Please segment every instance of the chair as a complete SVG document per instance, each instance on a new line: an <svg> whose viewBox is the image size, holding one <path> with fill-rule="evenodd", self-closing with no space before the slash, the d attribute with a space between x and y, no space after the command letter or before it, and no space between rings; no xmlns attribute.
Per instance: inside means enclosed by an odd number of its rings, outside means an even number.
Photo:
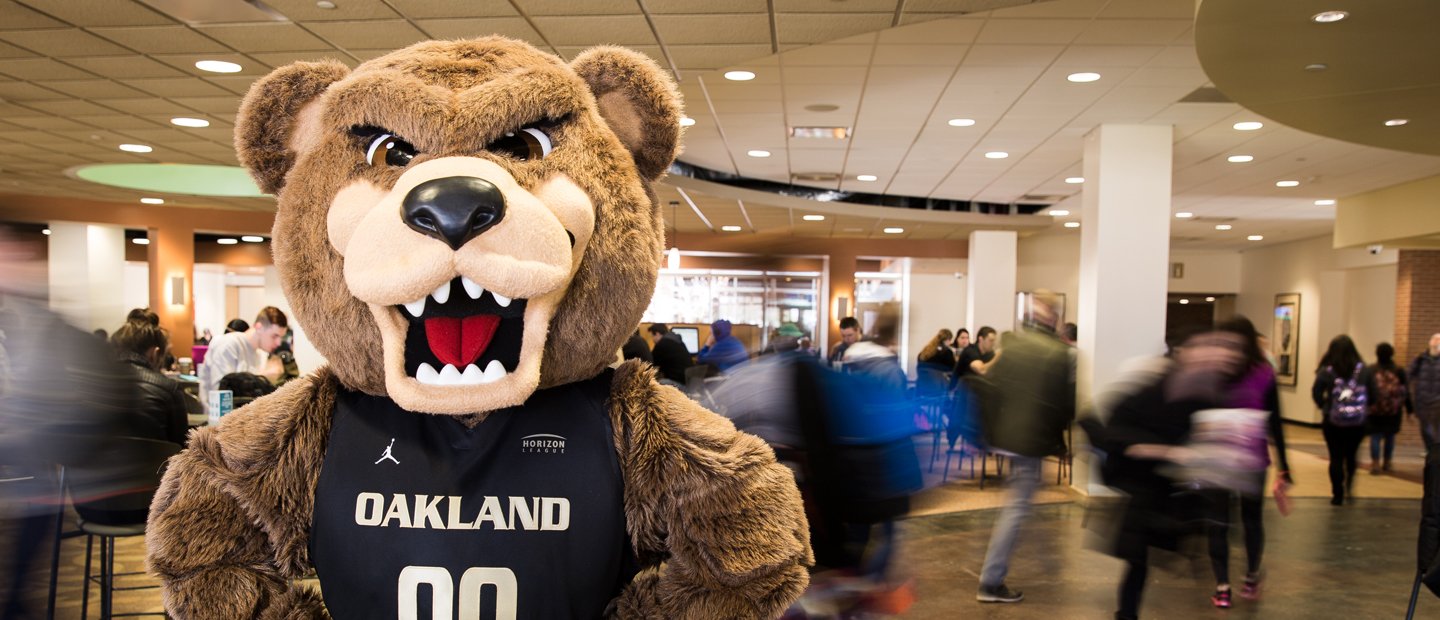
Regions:
<svg viewBox="0 0 1440 620"><path fill-rule="evenodd" d="M917 376L915 384L916 401L928 427L928 431L931 435L931 453L928 469L931 473L937 459L941 438L945 428L945 413L949 399L947 393L947 387L949 383L949 373L942 367L922 363L917 366Z"/></svg>
<svg viewBox="0 0 1440 620"><path fill-rule="evenodd" d="M86 552L84 594L82 601L82 620L88 616L88 598L91 581L100 584L101 620L122 616L167 615L161 612L113 614L113 592L158 587L157 585L115 586L115 577L145 574L141 572L115 574L115 538L145 535L149 506L161 479L166 461L181 450L180 446L169 442L129 437L106 438L99 452L84 462L66 467L66 482L78 519L79 532L86 536ZM92 576L91 569L94 541L100 539L99 575Z"/></svg>

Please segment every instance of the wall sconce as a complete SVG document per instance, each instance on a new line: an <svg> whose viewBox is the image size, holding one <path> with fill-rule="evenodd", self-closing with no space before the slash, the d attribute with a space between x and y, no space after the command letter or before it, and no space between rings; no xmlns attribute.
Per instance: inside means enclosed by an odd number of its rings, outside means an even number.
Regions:
<svg viewBox="0 0 1440 620"><path fill-rule="evenodd" d="M171 276L169 280L168 292L169 296L169 303L172 305L184 306L185 302L185 280L184 276Z"/></svg>
<svg viewBox="0 0 1440 620"><path fill-rule="evenodd" d="M836 304L837 310L835 319L837 322L841 319L850 316L850 299L846 296L841 295L836 298Z"/></svg>
<svg viewBox="0 0 1440 620"><path fill-rule="evenodd" d="M677 247L672 247L667 253L667 268L670 270L678 270L680 267L680 252Z"/></svg>

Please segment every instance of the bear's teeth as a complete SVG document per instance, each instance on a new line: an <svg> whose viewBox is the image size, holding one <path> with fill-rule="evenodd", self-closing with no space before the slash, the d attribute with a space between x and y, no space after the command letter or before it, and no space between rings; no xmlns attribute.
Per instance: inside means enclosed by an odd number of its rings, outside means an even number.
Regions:
<svg viewBox="0 0 1440 620"><path fill-rule="evenodd" d="M475 385L483 383L484 373L474 364L468 364L465 370L461 377L460 383L466 385Z"/></svg>
<svg viewBox="0 0 1440 620"><path fill-rule="evenodd" d="M424 312L426 304L426 298L423 297L416 301L403 304L407 311L415 318L420 318Z"/></svg>
<svg viewBox="0 0 1440 620"><path fill-rule="evenodd" d="M472 299L479 299L484 292L484 288L480 285L467 277L461 276L461 283L467 295Z"/></svg>
<svg viewBox="0 0 1440 620"><path fill-rule="evenodd" d="M449 364L445 364L438 377L440 385L458 385L461 381L462 376L460 371L453 365Z"/></svg>
<svg viewBox="0 0 1440 620"><path fill-rule="evenodd" d="M441 385L439 373L432 366L427 363L421 363L417 370L415 378L420 383L428 385Z"/></svg>
<svg viewBox="0 0 1440 620"><path fill-rule="evenodd" d="M511 302L511 298L496 293L492 290L490 292L493 297L499 306L503 307L508 307Z"/></svg>
<svg viewBox="0 0 1440 620"><path fill-rule="evenodd" d="M483 375L482 383L492 383L506 377L507 372L503 365L497 360L492 360L487 366Z"/></svg>
<svg viewBox="0 0 1440 620"><path fill-rule="evenodd" d="M448 280L435 289L430 296L434 298L437 303L444 304L448 301L450 293L450 284Z"/></svg>

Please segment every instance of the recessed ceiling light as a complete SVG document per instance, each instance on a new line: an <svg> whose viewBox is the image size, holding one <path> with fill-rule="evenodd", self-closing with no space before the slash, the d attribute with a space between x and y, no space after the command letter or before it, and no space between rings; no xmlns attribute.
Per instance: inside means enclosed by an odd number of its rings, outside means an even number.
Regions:
<svg viewBox="0 0 1440 620"><path fill-rule="evenodd" d="M1067 184L1080 184L1084 182L1084 177L1068 177L1063 181Z"/></svg>
<svg viewBox="0 0 1440 620"><path fill-rule="evenodd" d="M723 75L726 79L734 81L747 81L752 80L757 76L753 72L741 70L736 70L732 71L728 71Z"/></svg>
<svg viewBox="0 0 1440 620"><path fill-rule="evenodd" d="M832 112L838 110L840 106L833 104L811 104L804 107L807 111L823 113L828 112Z"/></svg>
<svg viewBox="0 0 1440 620"><path fill-rule="evenodd" d="M51 229L47 228L43 228L45 229L42 229L42 234L48 236L52 234L52 233Z"/></svg>
<svg viewBox="0 0 1440 620"><path fill-rule="evenodd" d="M825 220L825 216L816 214L808 214L802 216L802 219L806 221L821 221Z"/></svg>
<svg viewBox="0 0 1440 620"><path fill-rule="evenodd" d="M900 227L887 227L883 229L883 233L890 234L900 234L904 232L904 229Z"/></svg>
<svg viewBox="0 0 1440 620"><path fill-rule="evenodd" d="M144 204L157 205L164 204L164 199L156 198L144 197L139 200Z"/></svg>
<svg viewBox="0 0 1440 620"><path fill-rule="evenodd" d="M319 0L316 2L316 6L321 9L330 10L335 9L337 5L333 2L329 0Z"/></svg>
<svg viewBox="0 0 1440 620"><path fill-rule="evenodd" d="M211 124L208 120L195 118L183 117L170 118L170 122L175 125L184 127L201 128L207 127Z"/></svg>
<svg viewBox="0 0 1440 620"><path fill-rule="evenodd" d="M838 139L842 140L848 138L850 131L848 127L830 126L797 126L790 128L789 136L796 138Z"/></svg>
<svg viewBox="0 0 1440 620"><path fill-rule="evenodd" d="M1314 15L1310 18L1313 22L1320 23L1333 23L1343 20L1349 16L1348 12L1339 10L1321 12Z"/></svg>
<svg viewBox="0 0 1440 620"><path fill-rule="evenodd" d="M149 238L140 237L131 239L132 244L139 245L148 245L150 242Z"/></svg>
<svg viewBox="0 0 1440 620"><path fill-rule="evenodd" d="M682 127L686 127L695 125L696 121L692 118L687 116L682 116L679 121L679 123Z"/></svg>
<svg viewBox="0 0 1440 620"><path fill-rule="evenodd" d="M123 151L137 153L148 153L153 151L153 148L147 145L135 144L121 144L118 148Z"/></svg>
<svg viewBox="0 0 1440 620"><path fill-rule="evenodd" d="M1323 199L1314 201L1314 206L1332 206L1336 204L1336 201L1332 199Z"/></svg>
<svg viewBox="0 0 1440 620"><path fill-rule="evenodd" d="M1304 68L1305 71L1314 72L1324 71L1328 69L1328 65L1324 63L1309 63Z"/></svg>
<svg viewBox="0 0 1440 620"><path fill-rule="evenodd" d="M1281 181L1278 181L1275 183L1276 187L1287 188L1293 187L1297 187L1300 183L1299 181L1291 180L1285 180Z"/></svg>
<svg viewBox="0 0 1440 620"><path fill-rule="evenodd" d="M241 237L242 241L250 243L260 243L265 241L264 237L260 236L252 235L246 235Z"/></svg>
<svg viewBox="0 0 1440 620"><path fill-rule="evenodd" d="M1227 161L1231 163L1247 163L1253 161L1254 157L1250 155L1232 155L1227 158Z"/></svg>
<svg viewBox="0 0 1440 620"><path fill-rule="evenodd" d="M1175 215L1176 218L1181 219L1186 219L1193 218L1194 214L1190 212L1177 212Z"/></svg>
<svg viewBox="0 0 1440 620"><path fill-rule="evenodd" d="M748 156L758 158L762 158L771 157L771 152L764 150L750 150L746 152Z"/></svg>
<svg viewBox="0 0 1440 620"><path fill-rule="evenodd" d="M1009 153L1000 151L995 151L993 152L988 152L984 154L984 157L988 159L1003 159L1009 157Z"/></svg>
<svg viewBox="0 0 1440 620"><path fill-rule="evenodd" d="M856 178L857 181L870 182L877 181L878 177L875 175L861 174L863 175L857 175Z"/></svg>
<svg viewBox="0 0 1440 620"><path fill-rule="evenodd" d="M742 227L737 225L725 225L721 227L721 231L730 232L738 232L742 230Z"/></svg>
<svg viewBox="0 0 1440 620"><path fill-rule="evenodd" d="M955 118L949 120L948 123L950 126L961 127L975 126L976 122L974 119L964 118Z"/></svg>
<svg viewBox="0 0 1440 620"><path fill-rule="evenodd" d="M1052 209L1046 213L1051 216L1060 217L1068 216L1070 213L1070 211L1062 209Z"/></svg>
<svg viewBox="0 0 1440 620"><path fill-rule="evenodd" d="M1214 302L1216 298L1214 297L1206 297L1205 300L1207 302Z"/></svg>
<svg viewBox="0 0 1440 620"><path fill-rule="evenodd" d="M232 62L213 60L203 60L195 63L195 67L204 71L218 73L239 73L242 69L241 65Z"/></svg>
<svg viewBox="0 0 1440 620"><path fill-rule="evenodd" d="M1384 125L1391 127L1398 126L1402 126L1408 123L1408 119L1391 119L1384 122Z"/></svg>
<svg viewBox="0 0 1440 620"><path fill-rule="evenodd" d="M1181 299L1177 302L1182 305L1187 305L1190 303L1188 299Z"/></svg>
<svg viewBox="0 0 1440 620"><path fill-rule="evenodd" d="M1100 74L1092 72L1082 72L1078 73L1074 73L1067 76L1067 81L1078 83L1085 83L1097 81L1101 78Z"/></svg>
<svg viewBox="0 0 1440 620"><path fill-rule="evenodd" d="M216 240L216 244L225 245L233 245L238 243L238 240L234 238L220 238Z"/></svg>
<svg viewBox="0 0 1440 620"><path fill-rule="evenodd" d="M1064 225L1065 228L1076 228L1080 227L1080 222L1066 222Z"/></svg>
<svg viewBox="0 0 1440 620"><path fill-rule="evenodd" d="M1241 122L1238 122L1233 125L1233 129L1241 131L1251 131L1260 129L1264 126L1262 122L1254 121L1245 121Z"/></svg>
<svg viewBox="0 0 1440 620"><path fill-rule="evenodd" d="M1226 224L1219 224L1215 226L1215 230L1220 231L1227 231L1232 229L1232 225Z"/></svg>
<svg viewBox="0 0 1440 620"><path fill-rule="evenodd" d="M1265 238L1261 235L1249 235L1246 240L1253 241L1260 241Z"/></svg>

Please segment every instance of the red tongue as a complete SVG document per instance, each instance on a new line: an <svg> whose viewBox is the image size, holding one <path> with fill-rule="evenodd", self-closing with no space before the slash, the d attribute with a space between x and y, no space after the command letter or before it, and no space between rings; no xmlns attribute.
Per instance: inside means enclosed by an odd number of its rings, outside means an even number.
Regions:
<svg viewBox="0 0 1440 620"><path fill-rule="evenodd" d="M499 315L476 315L462 318L442 317L424 319L427 341L432 352L442 363L454 365L459 370L463 370L469 364L475 361L487 347L496 331L500 320Z"/></svg>

